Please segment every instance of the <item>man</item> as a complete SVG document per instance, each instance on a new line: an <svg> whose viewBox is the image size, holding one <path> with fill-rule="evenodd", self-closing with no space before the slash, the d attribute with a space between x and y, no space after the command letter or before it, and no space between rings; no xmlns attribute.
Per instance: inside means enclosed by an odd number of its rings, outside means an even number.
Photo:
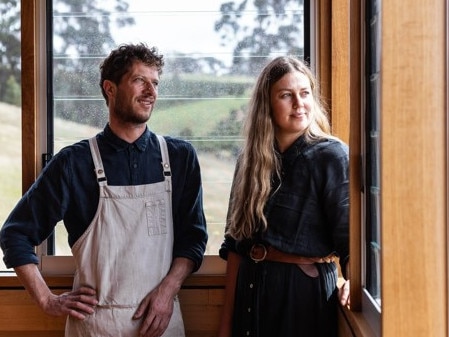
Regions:
<svg viewBox="0 0 449 337"><path fill-rule="evenodd" d="M148 130L147 125L158 95L158 86L164 63L163 56L154 48L148 48L143 44L129 44L113 50L100 67L101 75L100 86L109 110L109 121L103 131L91 139L82 141L61 150L45 168L40 176L19 202L6 221L0 233L0 242L6 265L15 269L19 278L41 309L49 315L68 315L65 335L71 337L80 336L185 336L177 294L186 277L199 268L204 254L207 238L206 226L202 204L202 191L199 165L195 151L189 143L168 137L160 137ZM38 261L33 248L46 239L61 218L66 226L76 266L73 291L60 295L52 294L37 268Z"/></svg>

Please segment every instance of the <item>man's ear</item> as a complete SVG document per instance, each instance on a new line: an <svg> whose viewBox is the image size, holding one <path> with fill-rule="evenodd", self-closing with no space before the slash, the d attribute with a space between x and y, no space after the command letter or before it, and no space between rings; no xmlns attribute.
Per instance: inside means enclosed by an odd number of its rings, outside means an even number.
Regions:
<svg viewBox="0 0 449 337"><path fill-rule="evenodd" d="M110 97L115 94L116 87L115 83L109 80L104 80L103 84L103 88L106 94Z"/></svg>

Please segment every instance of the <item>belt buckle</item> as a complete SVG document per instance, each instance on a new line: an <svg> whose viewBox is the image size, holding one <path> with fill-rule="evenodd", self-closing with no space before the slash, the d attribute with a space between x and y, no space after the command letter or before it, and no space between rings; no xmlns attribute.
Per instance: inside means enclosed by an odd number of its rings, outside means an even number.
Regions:
<svg viewBox="0 0 449 337"><path fill-rule="evenodd" d="M335 256L334 254L330 254L330 255L323 257L322 257L319 259L319 263L331 263L335 261Z"/></svg>
<svg viewBox="0 0 449 337"><path fill-rule="evenodd" d="M267 249L265 246L265 245L258 243L255 244L254 243L250 250L249 255L252 260L257 263L262 261L265 260L265 259L267 255ZM260 254L262 254L261 258L260 255Z"/></svg>

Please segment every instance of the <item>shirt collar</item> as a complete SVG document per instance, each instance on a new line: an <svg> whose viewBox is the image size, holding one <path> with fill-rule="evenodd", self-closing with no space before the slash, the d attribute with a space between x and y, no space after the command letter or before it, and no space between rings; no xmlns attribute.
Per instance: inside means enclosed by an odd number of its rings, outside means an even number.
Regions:
<svg viewBox="0 0 449 337"><path fill-rule="evenodd" d="M306 145L305 135L300 135L283 153L279 153L282 158L286 158L295 157L302 152L302 151ZM275 146L276 151L279 151L276 143Z"/></svg>
<svg viewBox="0 0 449 337"><path fill-rule="evenodd" d="M104 129L104 134L105 138L113 148L117 151L122 151L127 149L130 145L134 145L139 151L144 152L150 140L152 132L149 130L147 126L144 132L134 143L130 144L117 136L113 132L108 123Z"/></svg>

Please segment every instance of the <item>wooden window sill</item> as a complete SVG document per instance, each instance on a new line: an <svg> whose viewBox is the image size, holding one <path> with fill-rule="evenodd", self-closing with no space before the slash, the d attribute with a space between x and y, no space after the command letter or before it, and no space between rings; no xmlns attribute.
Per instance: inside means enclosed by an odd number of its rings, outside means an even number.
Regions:
<svg viewBox="0 0 449 337"><path fill-rule="evenodd" d="M340 306L340 313L346 323L347 326L350 327L351 332L351 336L356 337L377 337L378 335L376 334L368 323L365 316L364 316L363 312L356 312L352 311L345 307Z"/></svg>

